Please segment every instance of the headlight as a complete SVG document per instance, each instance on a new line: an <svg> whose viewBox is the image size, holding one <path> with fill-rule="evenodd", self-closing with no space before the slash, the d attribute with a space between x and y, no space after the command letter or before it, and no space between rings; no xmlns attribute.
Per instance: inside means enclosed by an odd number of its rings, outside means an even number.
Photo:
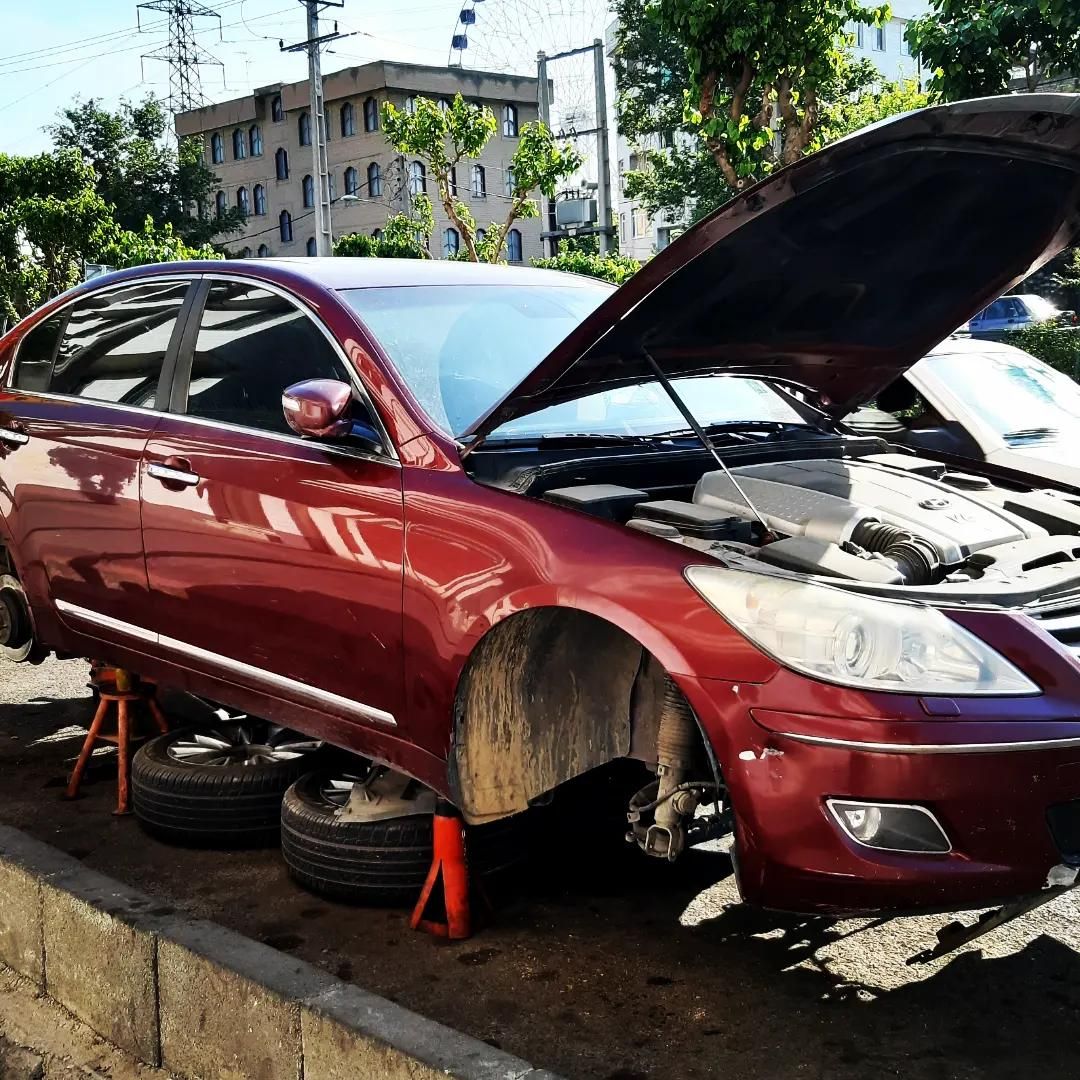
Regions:
<svg viewBox="0 0 1080 1080"><path fill-rule="evenodd" d="M908 602L873 598L832 587L709 566L692 566L685 571L689 583L717 611L749 639L785 665L814 677L847 686L928 695L1023 695L1040 693L1039 687L991 647L934 608Z"/></svg>

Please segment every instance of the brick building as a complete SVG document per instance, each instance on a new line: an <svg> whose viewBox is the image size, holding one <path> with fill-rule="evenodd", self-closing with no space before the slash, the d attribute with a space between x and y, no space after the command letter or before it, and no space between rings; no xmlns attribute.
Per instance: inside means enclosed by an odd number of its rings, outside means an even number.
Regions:
<svg viewBox="0 0 1080 1080"><path fill-rule="evenodd" d="M436 227L430 245L432 256L442 257L464 246L439 204L434 181L426 176L422 163L397 155L381 132L380 107L387 99L402 109L419 96L449 102L458 91L467 99L491 107L499 127L480 157L458 167L458 191L480 226L504 220L507 212L507 172L521 126L538 116L535 78L381 61L328 73L324 78L333 236L357 231L377 236L389 216L406 208L410 194L426 190L434 203ZM315 185L308 81L262 87L251 94L177 115L176 134L201 137L206 161L218 177L217 207L239 207L248 215L245 230L228 238L230 251L249 256L283 256L313 254ZM517 221L504 256L515 262L541 256L540 221L535 218Z"/></svg>

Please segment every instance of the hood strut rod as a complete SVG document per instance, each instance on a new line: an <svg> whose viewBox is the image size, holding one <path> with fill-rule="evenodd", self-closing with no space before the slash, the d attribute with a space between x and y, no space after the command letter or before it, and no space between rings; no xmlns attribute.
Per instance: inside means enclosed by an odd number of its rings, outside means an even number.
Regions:
<svg viewBox="0 0 1080 1080"><path fill-rule="evenodd" d="M691 429L718 464L725 475L735 488L744 502L762 526L765 540L773 536L772 531L750 498L740 485L707 435L655 359L647 349L642 348L641 353L653 371L662 387Z"/></svg>

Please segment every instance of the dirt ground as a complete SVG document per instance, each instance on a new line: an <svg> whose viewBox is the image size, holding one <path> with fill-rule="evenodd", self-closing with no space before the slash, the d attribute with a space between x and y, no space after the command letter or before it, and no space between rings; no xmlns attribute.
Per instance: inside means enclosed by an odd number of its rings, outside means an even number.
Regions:
<svg viewBox="0 0 1080 1080"><path fill-rule="evenodd" d="M0 819L57 846L94 868L333 972L408 1007L577 1080L827 1078L831 1080L964 1080L968 1078L1074 1080L1080 1073L1080 901L1072 893L955 956L918 969L904 965L905 958L929 945L945 918L837 922L756 912L739 905L727 858L721 851L698 851L670 868L628 851L601 860L565 841L568 854L559 865L539 868L498 910L495 922L467 943L440 943L408 929L405 912L347 908L306 894L288 879L277 850L227 853L168 847L143 835L134 819L112 817L114 764L108 757L95 758L83 799L67 804L60 795L89 718L84 667L72 663L0 668Z"/></svg>

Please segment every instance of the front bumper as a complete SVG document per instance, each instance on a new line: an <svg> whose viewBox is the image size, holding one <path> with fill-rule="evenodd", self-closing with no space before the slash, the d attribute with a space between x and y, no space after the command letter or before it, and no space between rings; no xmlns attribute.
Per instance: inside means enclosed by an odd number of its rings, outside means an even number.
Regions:
<svg viewBox="0 0 1080 1080"><path fill-rule="evenodd" d="M800 697L787 674L781 687L740 685L710 680L678 679L696 712L722 766L736 817L736 852L739 887L745 901L776 909L839 915L973 908L1041 891L1053 866L1080 863L1080 720L1032 722L1021 698L1000 703L998 716L944 718L849 715L870 704L864 696L813 685ZM867 848L843 834L825 805L830 796L927 806L943 826L954 849L945 855L901 854ZM801 701L814 713L777 708L777 701ZM820 708L832 697L837 707L830 715ZM899 699L895 703L918 708L918 699Z"/></svg>

